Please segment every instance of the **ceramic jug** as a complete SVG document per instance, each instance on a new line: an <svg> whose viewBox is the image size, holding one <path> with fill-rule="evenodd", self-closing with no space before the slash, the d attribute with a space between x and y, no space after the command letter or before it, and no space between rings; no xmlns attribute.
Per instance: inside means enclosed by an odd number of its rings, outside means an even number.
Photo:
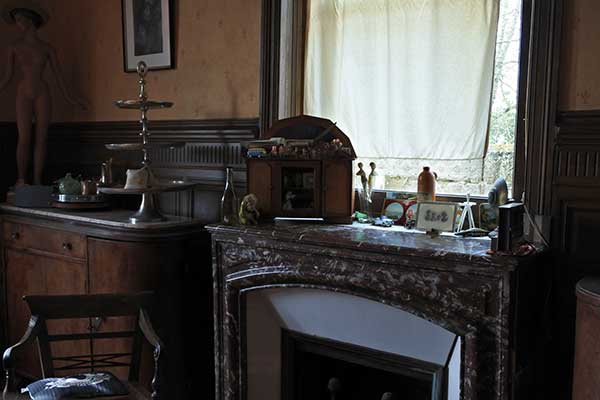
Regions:
<svg viewBox="0 0 600 400"><path fill-rule="evenodd" d="M437 176L434 172L431 172L429 167L425 166L427 167L423 167L423 171L419 174L418 179L417 199L419 202L424 201L435 201L436 199L435 189Z"/></svg>

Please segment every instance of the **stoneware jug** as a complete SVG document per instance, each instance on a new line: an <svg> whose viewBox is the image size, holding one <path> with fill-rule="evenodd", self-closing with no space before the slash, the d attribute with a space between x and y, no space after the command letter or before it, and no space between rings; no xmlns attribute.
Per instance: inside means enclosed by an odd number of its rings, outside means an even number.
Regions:
<svg viewBox="0 0 600 400"><path fill-rule="evenodd" d="M436 201L435 189L437 176L434 172L431 172L429 167L425 166L427 167L423 167L423 171L419 174L418 179L417 199L419 202L424 201Z"/></svg>

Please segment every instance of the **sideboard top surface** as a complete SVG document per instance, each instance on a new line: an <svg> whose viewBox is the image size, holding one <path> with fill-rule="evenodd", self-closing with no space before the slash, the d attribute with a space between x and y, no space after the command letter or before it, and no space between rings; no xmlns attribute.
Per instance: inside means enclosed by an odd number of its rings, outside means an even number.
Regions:
<svg viewBox="0 0 600 400"><path fill-rule="evenodd" d="M443 260L469 264L484 264L511 270L531 257L518 257L510 255L489 254L490 238L462 238L451 235L444 235L433 238L422 232L397 227L389 228L382 228L354 223L349 225L303 224L284 224L272 223L255 226L242 226L210 225L206 227L215 238L231 238L239 244L244 243L246 239L253 238L261 240L288 242L294 242L298 244L313 245L335 249L344 249L385 254L390 255L445 259Z"/></svg>
<svg viewBox="0 0 600 400"><path fill-rule="evenodd" d="M186 217L168 216L166 221L158 222L133 224L129 222L128 218L133 212L129 210L76 211L47 208L26 208L16 207L5 203L0 205L0 214L5 218L9 218L39 225L53 225L60 224L61 229L79 231L83 231L87 234L95 235L100 237L118 235L120 239L151 238L163 238L183 235L204 230L204 225L201 221Z"/></svg>

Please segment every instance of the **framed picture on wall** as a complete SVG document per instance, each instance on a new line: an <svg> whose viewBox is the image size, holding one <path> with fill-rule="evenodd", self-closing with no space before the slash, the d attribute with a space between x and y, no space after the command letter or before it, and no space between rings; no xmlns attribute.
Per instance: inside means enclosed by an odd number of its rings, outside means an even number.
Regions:
<svg viewBox="0 0 600 400"><path fill-rule="evenodd" d="M139 61L144 61L150 69L173 69L172 45L171 8L171 0L122 0L124 67L126 72L135 72Z"/></svg>

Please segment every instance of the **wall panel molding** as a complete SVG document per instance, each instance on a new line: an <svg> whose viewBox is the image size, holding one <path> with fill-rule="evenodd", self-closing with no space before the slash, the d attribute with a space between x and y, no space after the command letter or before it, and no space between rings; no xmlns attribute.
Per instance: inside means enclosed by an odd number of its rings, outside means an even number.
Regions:
<svg viewBox="0 0 600 400"><path fill-rule="evenodd" d="M160 149L152 152L153 166L158 170L167 174L176 174L178 170L185 178L206 184L216 183L221 184L225 176L223 170L227 167L233 167L240 172L245 171L245 162L242 156L241 143L258 138L258 119L233 119L235 120L150 121L151 143L187 142L185 147L173 149ZM134 168L139 158L138 152L115 152L105 149L104 145L108 143L139 143L139 124L133 121L119 122L108 122L52 124L49 133L49 151L48 164L53 167L60 166L80 166L86 173L88 168L94 167L98 169L101 162L112 156L118 166Z"/></svg>
<svg viewBox="0 0 600 400"><path fill-rule="evenodd" d="M172 150L161 149L151 154L155 171L162 178L184 179L198 184L195 191L161 195L160 202L164 211L171 214L194 217L207 222L217 221L219 213L219 202L224 186L226 167L234 167L236 188L240 196L246 191L246 167L240 143L258 138L259 127L258 118L252 119L191 120L150 121L151 141L155 143L186 142L185 147ZM48 152L45 175L46 182L50 182L69 172L86 177L96 177L100 175L100 166L103 161L113 157L116 179L124 181L126 168L138 168L141 155L137 152L113 152L105 148L106 143L139 143L139 123L135 121L109 121L103 122L59 123L50 125L48 137ZM0 122L0 148L2 175L0 194L2 198L7 187L13 184L16 176L15 153L17 130L14 122Z"/></svg>
<svg viewBox="0 0 600 400"><path fill-rule="evenodd" d="M569 145L558 145L556 149L557 159L556 165L555 178L561 178L565 177L574 178L600 178L600 143L597 144L584 146L579 144Z"/></svg>
<svg viewBox="0 0 600 400"><path fill-rule="evenodd" d="M592 111L577 111L561 112L557 117L557 144L574 144L576 143L585 145L590 144L600 145L600 110Z"/></svg>

